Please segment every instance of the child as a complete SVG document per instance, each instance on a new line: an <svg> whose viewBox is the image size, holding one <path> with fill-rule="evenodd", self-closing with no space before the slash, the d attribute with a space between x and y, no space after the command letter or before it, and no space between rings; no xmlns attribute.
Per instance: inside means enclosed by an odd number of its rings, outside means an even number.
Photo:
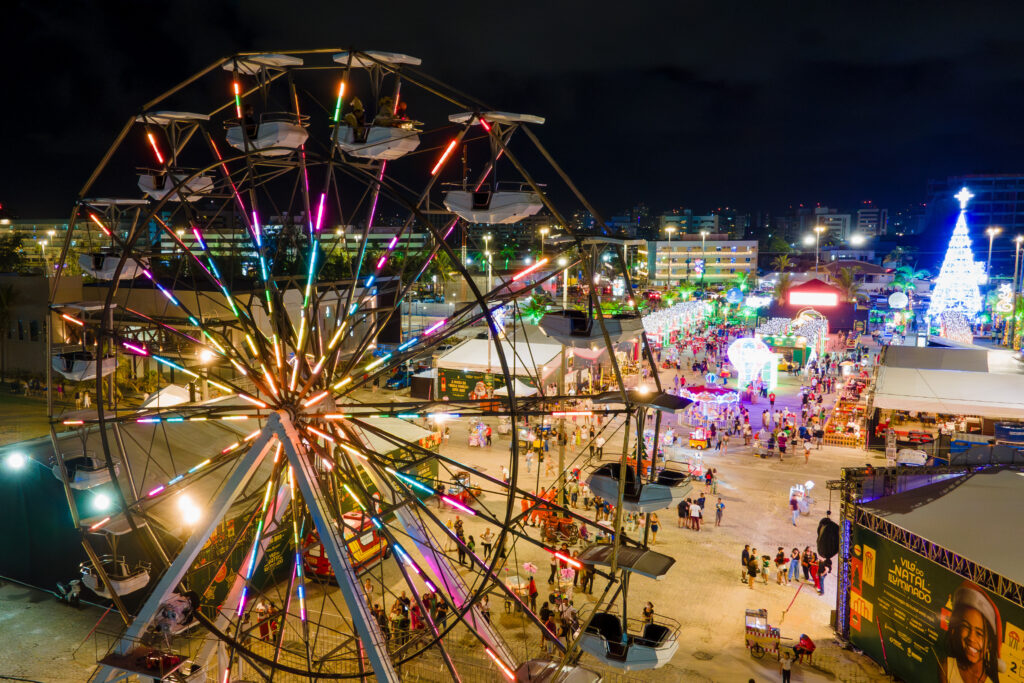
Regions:
<svg viewBox="0 0 1024 683"><path fill-rule="evenodd" d="M762 555L761 558L762 564L761 571L762 581L766 586L768 582L768 576L771 557L767 555Z"/></svg>

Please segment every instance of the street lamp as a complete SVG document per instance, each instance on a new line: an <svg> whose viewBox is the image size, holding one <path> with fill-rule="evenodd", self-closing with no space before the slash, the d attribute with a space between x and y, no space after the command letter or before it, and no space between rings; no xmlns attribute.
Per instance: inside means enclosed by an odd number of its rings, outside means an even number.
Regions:
<svg viewBox="0 0 1024 683"><path fill-rule="evenodd" d="M991 279L990 272L993 243L994 237L1000 233L1002 229L997 226L992 226L986 229L986 235L988 235L989 239L988 253L986 265L986 281L990 283Z"/></svg>
<svg viewBox="0 0 1024 683"><path fill-rule="evenodd" d="M490 292L492 285L492 279L491 254L489 250L489 242L492 236L489 234L483 236L485 244L485 254L487 261L487 291Z"/></svg>
<svg viewBox="0 0 1024 683"><path fill-rule="evenodd" d="M703 265L701 273L701 287L704 288L704 283L705 275L707 270L708 262L706 251L706 238L709 232L703 229L700 233L702 240L702 257Z"/></svg>
<svg viewBox="0 0 1024 683"><path fill-rule="evenodd" d="M567 289L568 285L567 274L567 268L568 260L564 257L558 258L558 265L563 268L563 293L562 300L563 310L567 310Z"/></svg>
<svg viewBox="0 0 1024 683"><path fill-rule="evenodd" d="M824 226L818 225L813 228L815 236L815 272L817 276L819 269L819 256L820 236L828 229Z"/></svg>
<svg viewBox="0 0 1024 683"><path fill-rule="evenodd" d="M850 246L858 247L863 246L867 240L865 236L856 232L855 234L851 235L849 239Z"/></svg>
<svg viewBox="0 0 1024 683"><path fill-rule="evenodd" d="M663 227L668 236L668 252L667 256L668 266L666 284L666 286L672 286L672 267L673 259L671 243L673 233L677 231L678 227L671 225Z"/></svg>
<svg viewBox="0 0 1024 683"><path fill-rule="evenodd" d="M544 243L546 235L550 232L549 228L545 227L541 227L539 231L541 239L540 240L540 252L542 259L544 254Z"/></svg>

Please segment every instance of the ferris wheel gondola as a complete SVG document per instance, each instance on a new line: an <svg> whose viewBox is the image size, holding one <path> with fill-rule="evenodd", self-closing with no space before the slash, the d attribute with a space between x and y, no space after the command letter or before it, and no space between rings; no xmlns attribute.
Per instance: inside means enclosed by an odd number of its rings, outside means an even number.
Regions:
<svg viewBox="0 0 1024 683"><path fill-rule="evenodd" d="M354 68L365 69L370 75L374 96L380 98L378 105L380 109L370 125L366 125L365 116L361 108L354 110L343 119L338 120L335 131L335 143L340 150L354 157L379 161L391 161L407 155L419 147L422 123L405 119L396 115L400 90L400 68L404 66L418 66L422 60L405 54L378 51L370 51L363 53L340 52L333 57L334 62L345 66L346 70ZM384 76L390 72L396 75L395 83L391 96L384 96L381 89ZM386 108L389 102L392 109Z"/></svg>
<svg viewBox="0 0 1024 683"><path fill-rule="evenodd" d="M481 182L471 189L465 185L460 189L451 189L446 192L444 200L445 207L469 223L482 224L513 224L536 214L544 207L542 198L528 183L520 182L487 183ZM492 146L491 175L496 174L496 165L501 152L494 143L498 135L506 139L516 127L523 124L542 125L545 118L533 115L494 111L482 112L462 112L448 116L451 122L466 125L480 125L489 133L492 127L497 126L496 137L491 138ZM506 126L508 130L502 131L501 126Z"/></svg>

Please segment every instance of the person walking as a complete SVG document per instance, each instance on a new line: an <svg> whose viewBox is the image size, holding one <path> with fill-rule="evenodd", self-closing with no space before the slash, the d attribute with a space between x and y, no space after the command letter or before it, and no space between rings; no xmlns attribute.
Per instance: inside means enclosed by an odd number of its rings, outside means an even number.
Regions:
<svg viewBox="0 0 1024 683"><path fill-rule="evenodd" d="M490 613L489 598L488 594L486 592L483 597L479 606L480 611L482 616L487 622L487 623L491 623Z"/></svg>
<svg viewBox="0 0 1024 683"><path fill-rule="evenodd" d="M494 533L488 527L481 535L481 542L483 546L485 557L489 557L490 556L494 538Z"/></svg>
<svg viewBox="0 0 1024 683"><path fill-rule="evenodd" d="M793 548L789 558L787 583L799 581L800 576L801 554L797 548Z"/></svg>
<svg viewBox="0 0 1024 683"><path fill-rule="evenodd" d="M747 564L747 578L748 586L752 591L753 587L753 584L758 572L757 550L755 548L751 550Z"/></svg>
<svg viewBox="0 0 1024 683"><path fill-rule="evenodd" d="M722 518L725 505L719 496L715 508L715 513L716 517L715 526L717 527L721 525Z"/></svg>
<svg viewBox="0 0 1024 683"><path fill-rule="evenodd" d="M533 576L531 576L528 585L528 593L530 601L530 610L536 613L537 610L536 603L539 592ZM547 603L544 603L546 608Z"/></svg>
<svg viewBox="0 0 1024 683"><path fill-rule="evenodd" d="M789 503L792 514L792 525L795 526L799 515L799 506L798 502L794 496L791 496Z"/></svg>
<svg viewBox="0 0 1024 683"><path fill-rule="evenodd" d="M791 654L787 651L784 651L780 663L780 669L782 677L781 679L782 683L791 683L792 664L793 662Z"/></svg>
<svg viewBox="0 0 1024 683"><path fill-rule="evenodd" d="M774 560L776 567L777 585L789 584L786 575L786 565L788 564L788 560L784 551L783 547L779 546Z"/></svg>
<svg viewBox="0 0 1024 683"><path fill-rule="evenodd" d="M656 513L652 513L650 517L651 539L651 545L656 544L656 537L659 530L659 521Z"/></svg>
<svg viewBox="0 0 1024 683"><path fill-rule="evenodd" d="M558 566L559 562L557 557L553 554L550 554L550 572L547 584L554 584L556 579L556 574L558 570Z"/></svg>

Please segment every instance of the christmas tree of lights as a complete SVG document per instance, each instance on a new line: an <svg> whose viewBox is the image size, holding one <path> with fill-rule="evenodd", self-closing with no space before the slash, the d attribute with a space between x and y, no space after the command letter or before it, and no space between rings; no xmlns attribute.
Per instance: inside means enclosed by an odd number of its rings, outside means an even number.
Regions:
<svg viewBox="0 0 1024 683"><path fill-rule="evenodd" d="M965 187L954 197L959 200L961 209L939 274L935 282L927 315L929 319L935 319L946 311L956 311L962 313L969 320L973 320L982 309L982 300L979 289L979 283L983 274L981 264L974 260L966 219L966 204L974 195Z"/></svg>

